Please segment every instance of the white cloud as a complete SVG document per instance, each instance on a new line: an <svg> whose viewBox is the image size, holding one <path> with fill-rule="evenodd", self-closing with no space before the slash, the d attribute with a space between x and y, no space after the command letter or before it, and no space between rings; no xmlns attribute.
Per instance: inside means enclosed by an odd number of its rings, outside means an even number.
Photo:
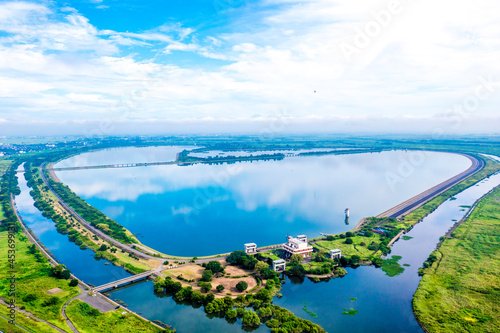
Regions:
<svg viewBox="0 0 500 333"><path fill-rule="evenodd" d="M193 44L187 44L179 42L174 42L170 44L165 48L164 53L169 54L174 50L183 51L194 51L198 49L199 48L197 45Z"/></svg>
<svg viewBox="0 0 500 333"><path fill-rule="evenodd" d="M283 0L268 0L263 3L275 9L252 11L243 7L241 16L235 15L234 21L221 34L211 30L209 36L203 37L203 32L176 23L163 25L148 31L123 32L97 29L87 18L70 8L61 8L58 15L53 7L27 2L8 2L0 4L0 30L7 33L0 39L0 97L9 101L0 106L2 117L13 123L35 115L49 121L83 119L91 121L106 118L122 121L147 120L177 121L187 119L186 129L197 128L192 119L207 118L218 120L222 129L226 120L234 119L243 122L256 114L271 118L284 106L289 116L305 127L329 129L313 122L321 119L335 129L335 122L348 118L347 127L367 129L369 122L380 127L385 120L411 128L409 119L416 116L426 128L453 121L458 115L449 110L473 94L480 78L492 73L494 81L500 81L500 26L496 24L500 3L488 0L458 6L454 1L401 1L401 10L376 34L347 61L340 47L341 43L354 44L356 35L375 22L373 13L388 9L389 1L362 0L355 2L320 0L301 1ZM480 128L479 123L497 115L496 105L500 100L500 86L472 112L460 116L465 125L456 131ZM181 62L170 63L178 51L189 52L208 59L225 60L224 65L185 65ZM135 55L139 47L161 50L150 59ZM249 128L260 129L251 122L246 121Z"/></svg>

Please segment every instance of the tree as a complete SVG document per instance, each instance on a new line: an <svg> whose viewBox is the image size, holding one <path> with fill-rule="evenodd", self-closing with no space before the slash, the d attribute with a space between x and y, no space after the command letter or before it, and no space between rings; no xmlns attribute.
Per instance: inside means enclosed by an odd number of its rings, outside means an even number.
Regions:
<svg viewBox="0 0 500 333"><path fill-rule="evenodd" d="M266 263L262 261L260 261L256 263L255 268L261 275L269 268L269 265Z"/></svg>
<svg viewBox="0 0 500 333"><path fill-rule="evenodd" d="M52 296L41 305L45 307L48 306L57 305L59 303L60 299L56 296Z"/></svg>
<svg viewBox="0 0 500 333"><path fill-rule="evenodd" d="M303 266L299 264L293 264L289 267L291 267L289 271L290 274L295 276L302 277L306 274L305 270Z"/></svg>
<svg viewBox="0 0 500 333"><path fill-rule="evenodd" d="M212 289L212 285L208 282L200 282L199 285L201 287L201 291L202 293L206 293Z"/></svg>
<svg viewBox="0 0 500 333"><path fill-rule="evenodd" d="M353 233L351 232L346 232L346 237L352 237L353 235Z"/></svg>
<svg viewBox="0 0 500 333"><path fill-rule="evenodd" d="M244 251L240 250L232 252L227 258L226 261L231 264L236 265L240 265L241 263L241 259L242 257L246 257L247 255Z"/></svg>
<svg viewBox="0 0 500 333"><path fill-rule="evenodd" d="M277 328L281 325L280 321L279 321L276 319L271 319L267 321L266 324L269 328Z"/></svg>
<svg viewBox="0 0 500 333"><path fill-rule="evenodd" d="M207 270L211 270L214 274L217 273L222 272L224 269L221 265L219 261L211 261L206 264L206 268Z"/></svg>
<svg viewBox="0 0 500 333"><path fill-rule="evenodd" d="M300 264L303 260L303 256L299 254L293 254L290 258L290 263L293 264Z"/></svg>
<svg viewBox="0 0 500 333"><path fill-rule="evenodd" d="M218 292L221 292L226 288L222 285L218 285L216 288Z"/></svg>
<svg viewBox="0 0 500 333"><path fill-rule="evenodd" d="M203 302L205 298L201 292L199 291L193 291L191 295L191 301L194 303L203 303Z"/></svg>
<svg viewBox="0 0 500 333"><path fill-rule="evenodd" d="M102 244L98 250L99 251L105 251L109 248L104 244Z"/></svg>
<svg viewBox="0 0 500 333"><path fill-rule="evenodd" d="M72 279L69 284L70 287L73 287L78 285L78 280L76 279Z"/></svg>
<svg viewBox="0 0 500 333"><path fill-rule="evenodd" d="M66 269L62 271L60 276L62 276L59 278L64 279L69 279L71 277L71 273L70 270Z"/></svg>
<svg viewBox="0 0 500 333"><path fill-rule="evenodd" d="M272 315L272 309L269 307L261 307L257 312L259 316L264 318L267 317L271 317Z"/></svg>
<svg viewBox="0 0 500 333"><path fill-rule="evenodd" d="M233 309L231 309L226 311L225 316L228 319L233 319L237 317L237 310Z"/></svg>
<svg viewBox="0 0 500 333"><path fill-rule="evenodd" d="M352 255L350 259L351 264L357 265L356 264L361 260L360 256L356 255Z"/></svg>
<svg viewBox="0 0 500 333"><path fill-rule="evenodd" d="M213 272L212 271L207 269L207 270L204 271L201 278L201 281L209 282L212 281Z"/></svg>
<svg viewBox="0 0 500 333"><path fill-rule="evenodd" d="M246 311L242 319L242 323L244 326L255 327L259 325L260 323L260 319L256 313L252 310L248 310L250 311Z"/></svg>
<svg viewBox="0 0 500 333"><path fill-rule="evenodd" d="M345 240L345 244L353 244L353 242L352 238L348 238Z"/></svg>
<svg viewBox="0 0 500 333"><path fill-rule="evenodd" d="M31 302L36 300L37 298L38 297L34 294L27 294L26 296L22 298L22 301L25 302Z"/></svg>
<svg viewBox="0 0 500 333"><path fill-rule="evenodd" d="M270 290L264 289L260 289L254 297L264 302L270 302L272 299L272 297L269 291Z"/></svg>
<svg viewBox="0 0 500 333"><path fill-rule="evenodd" d="M56 266L51 268L51 275L59 279L69 279L71 274L70 270L64 268L67 266L63 265L58 265Z"/></svg>
<svg viewBox="0 0 500 333"><path fill-rule="evenodd" d="M248 284L244 281L241 281L237 283L236 287L238 291L242 292L248 288Z"/></svg>

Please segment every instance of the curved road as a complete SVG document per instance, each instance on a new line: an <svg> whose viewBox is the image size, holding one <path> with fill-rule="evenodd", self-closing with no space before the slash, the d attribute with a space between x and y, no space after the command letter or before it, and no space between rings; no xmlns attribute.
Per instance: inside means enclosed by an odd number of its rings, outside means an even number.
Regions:
<svg viewBox="0 0 500 333"><path fill-rule="evenodd" d="M43 172L45 164L44 162L41 167L41 176L44 182L47 186L49 190L53 193L60 203L65 210L67 211L85 227L86 229L100 237L102 239L107 241L111 243L118 248L134 255L143 259L163 260L162 258L149 255L139 251L135 249L128 245L122 243L118 241L106 234L100 230L94 227L62 200L56 192L52 189L47 180ZM181 259L177 261L182 261Z"/></svg>
<svg viewBox="0 0 500 333"><path fill-rule="evenodd" d="M468 154L459 154L470 159L472 164L467 170L407 200L377 215L376 217L389 217L398 218L412 211L458 183L483 169L485 165L484 161ZM66 204L50 186L43 172L46 163L41 164L41 177L49 189L59 201L63 208L76 218L86 229L112 244L120 249L144 259L162 260L162 258L149 255L139 251L126 244L121 243L93 226L79 215L79 214ZM209 261L211 257L198 260L195 262L202 262ZM186 262L190 259L174 259L180 262ZM363 220L357 225L359 226Z"/></svg>
<svg viewBox="0 0 500 333"><path fill-rule="evenodd" d="M472 160L472 164L468 169L461 173L409 199L376 216L377 218L385 217L398 218L414 210L435 197L444 192L453 186L483 169L485 165L485 161L474 156L466 154L459 154Z"/></svg>

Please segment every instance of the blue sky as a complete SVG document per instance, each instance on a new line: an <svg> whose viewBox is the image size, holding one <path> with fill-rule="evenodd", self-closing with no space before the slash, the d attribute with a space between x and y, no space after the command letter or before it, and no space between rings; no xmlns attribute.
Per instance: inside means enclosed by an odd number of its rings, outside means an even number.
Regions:
<svg viewBox="0 0 500 333"><path fill-rule="evenodd" d="M296 133L424 132L438 135L476 133L498 133L500 92L500 27L497 23L498 1L484 0L457 5L456 1L364 0L348 1L326 0L254 0L177 1L82 0L78 1L0 1L0 135L57 134L96 135L242 132L269 135Z"/></svg>

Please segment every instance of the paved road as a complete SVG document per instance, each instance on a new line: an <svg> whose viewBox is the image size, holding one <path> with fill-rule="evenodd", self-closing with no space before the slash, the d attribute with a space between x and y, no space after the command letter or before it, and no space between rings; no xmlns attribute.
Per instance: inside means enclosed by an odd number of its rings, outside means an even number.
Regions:
<svg viewBox="0 0 500 333"><path fill-rule="evenodd" d="M76 328L72 322L67 316L65 311L67 306L69 303L73 298L71 299L69 299L63 306L61 311L63 316L65 319L67 324L74 333L79 333L79 332Z"/></svg>
<svg viewBox="0 0 500 333"><path fill-rule="evenodd" d="M162 260L161 258L155 257L144 253L132 248L131 246L122 243L109 236L100 230L94 227L63 201L59 196L50 186L43 172L43 170L45 163L41 167L41 173L42 179L49 189L55 196L59 201L62 207L74 217L78 221L90 232L95 234L102 239L107 241L111 243L118 248L134 255L140 258L145 259ZM186 261L184 260L177 260L180 261Z"/></svg>
<svg viewBox="0 0 500 333"><path fill-rule="evenodd" d="M399 218L424 204L426 202L439 195L458 183L483 169L485 165L483 160L467 154L459 154L469 158L472 162L471 167L459 174L427 190L414 197L407 200L376 216L377 218L386 217Z"/></svg>
<svg viewBox="0 0 500 333"><path fill-rule="evenodd" d="M64 330L44 320L37 317L31 313L25 310L23 310L18 307L17 307L14 309L18 312L22 313L28 317L30 317L34 320L41 322L62 333L66 333ZM4 305L7 305L4 301L0 299L0 303ZM15 325L25 330L26 331L31 332L21 326L17 325ZM6 317L1 316L4 318ZM5 318L8 320L10 319Z"/></svg>

